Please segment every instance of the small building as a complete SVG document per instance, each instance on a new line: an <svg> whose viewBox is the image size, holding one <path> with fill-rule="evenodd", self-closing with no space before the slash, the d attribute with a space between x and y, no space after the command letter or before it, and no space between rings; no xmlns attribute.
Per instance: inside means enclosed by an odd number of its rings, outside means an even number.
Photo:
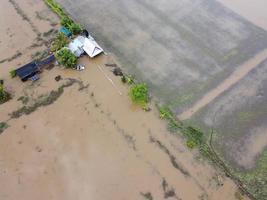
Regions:
<svg viewBox="0 0 267 200"><path fill-rule="evenodd" d="M37 73L39 73L42 67L43 66L44 66L51 63L51 62L55 61L55 57L54 55L50 55L50 56L40 61L35 62L31 62L15 70L16 75L23 81L27 81L28 79L37 80Z"/></svg>
<svg viewBox="0 0 267 200"><path fill-rule="evenodd" d="M35 62L30 62L32 63L29 63L15 70L17 76L19 76L22 81L26 81L40 71L38 66L37 66Z"/></svg>
<svg viewBox="0 0 267 200"><path fill-rule="evenodd" d="M66 36L66 37L70 37L72 34L70 30L63 26L58 30Z"/></svg>
<svg viewBox="0 0 267 200"><path fill-rule="evenodd" d="M52 55L51 55L48 57L40 61L37 61L36 64L38 67L43 67L41 66L47 65L55 61L55 57L53 53Z"/></svg>
<svg viewBox="0 0 267 200"><path fill-rule="evenodd" d="M83 46L84 37L80 36L78 36L78 37L74 39L74 40L70 42L68 48L69 46L70 51L77 57L79 57L84 53Z"/></svg>
<svg viewBox="0 0 267 200"><path fill-rule="evenodd" d="M89 38L85 38L84 40L83 49L88 55L88 56L92 58L103 52L103 50L92 37L89 36Z"/></svg>

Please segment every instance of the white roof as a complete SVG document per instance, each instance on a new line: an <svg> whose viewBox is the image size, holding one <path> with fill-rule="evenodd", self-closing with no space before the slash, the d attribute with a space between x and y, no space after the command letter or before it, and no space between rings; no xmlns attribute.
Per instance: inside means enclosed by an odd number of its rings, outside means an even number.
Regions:
<svg viewBox="0 0 267 200"><path fill-rule="evenodd" d="M72 53L77 57L80 57L84 51L82 47L83 47L83 42L82 44L81 38L78 37L76 38L72 41L69 43L69 48Z"/></svg>
<svg viewBox="0 0 267 200"><path fill-rule="evenodd" d="M99 54L103 52L103 50L96 42L93 38L87 39L89 38L84 38L83 49L89 56L90 57L92 58Z"/></svg>

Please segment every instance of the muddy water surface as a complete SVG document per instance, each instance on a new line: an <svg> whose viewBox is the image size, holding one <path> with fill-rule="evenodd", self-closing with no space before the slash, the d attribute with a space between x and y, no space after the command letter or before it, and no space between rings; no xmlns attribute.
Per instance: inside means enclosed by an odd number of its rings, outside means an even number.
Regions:
<svg viewBox="0 0 267 200"><path fill-rule="evenodd" d="M109 68L104 68L104 63L113 62L111 57L100 57L93 61L85 58L80 61L86 65L86 71L78 72L55 69L42 78L40 85L32 88L39 95L38 90L56 89L62 82L57 83L52 79L59 74L65 78L70 77L82 81L84 85L90 86L79 92L79 85L74 85L65 89L63 95L52 105L41 108L29 115L23 116L17 119L12 119L7 123L11 126L0 136L0 158L1 162L0 177L0 187L1 199L13 200L18 199L89 199L140 199L151 196L155 199L162 199L166 198L175 199L235 199L236 187L233 182L220 173L215 171L211 166L194 159L194 153L189 151L178 138L169 134L166 130L165 123L160 121L154 108L151 112L147 113L132 105L127 96L127 88L121 84L120 80L114 77ZM22 106L20 102L9 102L1 112L1 120L7 119L12 105L16 107ZM117 92L107 79L106 76L112 79L122 95Z"/></svg>

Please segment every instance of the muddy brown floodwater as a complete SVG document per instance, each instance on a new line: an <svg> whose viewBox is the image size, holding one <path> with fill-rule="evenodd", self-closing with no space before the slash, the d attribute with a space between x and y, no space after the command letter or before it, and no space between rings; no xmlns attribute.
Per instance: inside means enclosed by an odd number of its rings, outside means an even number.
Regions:
<svg viewBox="0 0 267 200"><path fill-rule="evenodd" d="M118 78L114 78L109 68L104 67L104 63L114 63L114 59L109 56L101 56L93 60L84 57L80 62L86 65L86 70L81 73L69 70L55 69L45 73L40 83L34 86L24 85L32 89L23 90L32 93L33 98L42 92L54 90L63 83L54 81L55 75L61 75L67 83L69 78L73 78L90 87L79 91L80 86L76 84L64 89L64 93L52 104L46 107L38 108L35 112L8 121L9 126L0 137L0 177L0 192L2 200L29 199L92 199L96 200L111 199L141 199L145 196L151 195L154 199L163 199L169 197L173 199L215 199L228 200L235 199L236 186L232 181L206 163L195 159L195 153L190 151L183 145L183 141L170 134L166 130L166 124L157 117L156 109L152 106L152 111L147 113L132 104L127 95L127 87L123 86ZM13 100L0 108L0 121L8 120L11 111L22 106L20 102ZM106 75L112 80L122 95L120 95L107 79Z"/></svg>
<svg viewBox="0 0 267 200"><path fill-rule="evenodd" d="M35 53L46 49L46 44L49 39L45 33L56 27L57 18L41 1L31 0L24 1L14 0L5 0L0 3L1 16L0 20L1 36L0 53L1 51L0 73L5 82L6 89L12 94L12 100L0 106L0 122L6 122L9 126L0 134L0 200L61 200L86 199L101 200L106 199L113 200L122 200L151 199L155 200L170 199L196 200L200 199L221 200L236 200L237 186L219 170L197 157L197 152L188 150L181 138L170 134L166 129L166 123L160 120L156 109L151 105L152 111L146 112L131 103L128 96L128 86L123 85L118 77L114 77L109 67L105 67L106 63L118 63L111 55L107 56L103 55L92 60L84 56L79 62L85 65L86 69L81 72L55 67L40 74L40 80L34 83L29 82L23 83L17 78L11 79L9 75L9 71L32 60ZM59 74L63 78L59 82L54 80ZM107 77L113 81L116 87L112 86ZM17 101L22 97L28 101Z"/></svg>

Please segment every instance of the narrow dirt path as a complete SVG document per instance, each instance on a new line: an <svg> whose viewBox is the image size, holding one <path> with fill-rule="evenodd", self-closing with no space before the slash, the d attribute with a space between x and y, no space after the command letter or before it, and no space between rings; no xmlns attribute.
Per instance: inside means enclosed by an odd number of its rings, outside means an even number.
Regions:
<svg viewBox="0 0 267 200"><path fill-rule="evenodd" d="M217 97L221 94L239 81L244 77L252 70L258 66L261 62L267 58L267 48L243 64L238 67L233 73L220 84L216 87L210 91L198 101L190 108L185 111L177 116L180 120L185 120L190 118L198 111L202 108L209 104L211 102Z"/></svg>

